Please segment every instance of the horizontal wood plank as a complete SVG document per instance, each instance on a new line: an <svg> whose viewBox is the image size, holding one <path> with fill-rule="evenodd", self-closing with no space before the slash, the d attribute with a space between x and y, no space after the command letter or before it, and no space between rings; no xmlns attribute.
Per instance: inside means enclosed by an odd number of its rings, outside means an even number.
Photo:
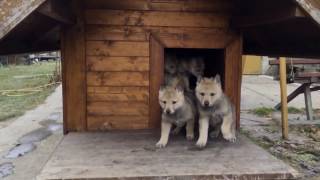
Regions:
<svg viewBox="0 0 320 180"><path fill-rule="evenodd" d="M151 11L149 10L156 11L177 11L200 12L223 12L230 11L232 7L232 0L219 0L215 1L209 0L190 0L186 1L176 0L132 0L111 1L101 0L86 0L85 3L86 8L93 9L104 9L127 10L138 10Z"/></svg>
<svg viewBox="0 0 320 180"><path fill-rule="evenodd" d="M88 129L91 130L102 130L100 131L107 130L121 130L140 129L144 129L148 128L148 116L130 116L126 115L108 116L101 116L89 115L88 117L87 115L88 125Z"/></svg>
<svg viewBox="0 0 320 180"><path fill-rule="evenodd" d="M87 56L87 70L90 71L149 71L149 57L116 57L96 56Z"/></svg>
<svg viewBox="0 0 320 180"><path fill-rule="evenodd" d="M119 26L115 26L95 25L87 25L86 30L86 39L89 40L113 40L134 41L148 41L149 39L149 35L145 28L141 27L137 27Z"/></svg>
<svg viewBox="0 0 320 180"><path fill-rule="evenodd" d="M149 113L149 108L148 103L140 102L120 102L117 101L113 102L88 102L87 111L88 115L105 115L103 116L110 115L129 115L147 116Z"/></svg>
<svg viewBox="0 0 320 180"><path fill-rule="evenodd" d="M149 89L146 88L148 87L144 87L144 89L141 88L141 89L137 91L131 90L133 91L121 92L117 93L103 92L100 91L99 93L95 92L88 92L87 99L89 101L93 102L110 101L115 102L113 101L122 102L126 102L128 101L133 102L131 101L138 102L143 102L148 103L149 99Z"/></svg>
<svg viewBox="0 0 320 180"><path fill-rule="evenodd" d="M153 34L156 38L160 40L160 41L165 47L170 48L210 48L221 49L226 47L228 43L230 43L234 37L232 35L220 34L201 34L197 33L181 34L163 34L159 33L161 34Z"/></svg>
<svg viewBox="0 0 320 180"><path fill-rule="evenodd" d="M88 26L91 32L92 33L87 34L87 38L91 40L119 40L121 41L130 39L139 40L143 40L148 39L151 34L161 41L161 43L167 47L171 48L225 48L231 41L235 37L235 33L227 29L219 28L192 28L170 27L149 27L127 26L128 27L120 26L91 25Z"/></svg>
<svg viewBox="0 0 320 180"><path fill-rule="evenodd" d="M86 55L107 56L149 56L149 42L128 42L108 41L87 41L86 46Z"/></svg>
<svg viewBox="0 0 320 180"><path fill-rule="evenodd" d="M103 93L118 94L131 92L146 91L150 88L147 87L141 87L119 86L104 86L98 87L92 86L88 86L87 91L89 93Z"/></svg>
<svg viewBox="0 0 320 180"><path fill-rule="evenodd" d="M149 84L149 72L88 72L87 75L87 85L90 86L148 86Z"/></svg>
<svg viewBox="0 0 320 180"><path fill-rule="evenodd" d="M223 14L209 13L199 13L177 12L172 12L150 11L145 12L139 11L133 11L111 10L86 10L85 15L87 24L97 24L114 25L137 26L161 26L184 27L229 27L229 17Z"/></svg>

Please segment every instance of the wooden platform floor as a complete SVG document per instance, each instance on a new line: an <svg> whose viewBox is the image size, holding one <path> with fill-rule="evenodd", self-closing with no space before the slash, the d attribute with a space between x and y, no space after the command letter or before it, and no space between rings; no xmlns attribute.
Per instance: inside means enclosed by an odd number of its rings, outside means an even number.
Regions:
<svg viewBox="0 0 320 180"><path fill-rule="evenodd" d="M45 166L38 178L41 179L289 179L297 172L281 161L272 156L264 150L251 142L246 138L242 136L238 137L238 141L233 144L220 139L216 140L211 140L207 148L203 150L199 150L194 147L195 142L188 142L181 136L171 138L167 148L163 149L156 149L154 146L159 136L148 131L135 131L133 132L82 133L71 133L66 135Z"/></svg>

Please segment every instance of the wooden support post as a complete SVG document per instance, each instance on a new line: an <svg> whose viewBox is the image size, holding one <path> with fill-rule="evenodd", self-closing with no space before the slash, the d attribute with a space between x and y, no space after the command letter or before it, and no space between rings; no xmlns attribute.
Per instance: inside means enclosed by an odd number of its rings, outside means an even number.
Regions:
<svg viewBox="0 0 320 180"><path fill-rule="evenodd" d="M313 120L313 115L312 104L311 95L310 84L309 84L305 87L304 91L305 103L306 110L307 120Z"/></svg>
<svg viewBox="0 0 320 180"><path fill-rule="evenodd" d="M280 66L279 70L280 80L281 98L281 110L282 128L282 133L283 139L288 139L288 116L287 99L287 91L286 74L286 59L284 58L280 58Z"/></svg>

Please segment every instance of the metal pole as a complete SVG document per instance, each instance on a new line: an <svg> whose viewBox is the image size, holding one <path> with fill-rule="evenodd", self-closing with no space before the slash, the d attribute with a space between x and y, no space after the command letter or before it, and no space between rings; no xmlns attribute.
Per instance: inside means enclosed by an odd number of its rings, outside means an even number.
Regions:
<svg viewBox="0 0 320 180"><path fill-rule="evenodd" d="M283 139L288 139L288 117L287 98L287 86L286 67L286 60L285 58L281 58L279 59L280 65L279 71L280 79L281 98L281 111L282 129L282 135Z"/></svg>

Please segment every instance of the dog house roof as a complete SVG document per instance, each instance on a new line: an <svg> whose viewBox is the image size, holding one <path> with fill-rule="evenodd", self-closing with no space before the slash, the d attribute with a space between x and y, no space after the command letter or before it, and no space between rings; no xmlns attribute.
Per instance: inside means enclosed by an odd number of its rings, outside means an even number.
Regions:
<svg viewBox="0 0 320 180"><path fill-rule="evenodd" d="M276 0L231 0L235 5L231 26L240 30L243 34L243 44L244 54L250 54L276 56L291 56L314 57L320 57L320 0L284 0L280 1ZM69 6L64 6L65 2L58 0L1 0L0 5L0 54L5 54L59 49L59 27L61 24L70 23L70 18L62 11ZM50 9L52 5L57 5L60 7L47 11L47 7L40 9L40 6L44 6L49 3ZM63 6L59 6L58 2L62 2Z"/></svg>

